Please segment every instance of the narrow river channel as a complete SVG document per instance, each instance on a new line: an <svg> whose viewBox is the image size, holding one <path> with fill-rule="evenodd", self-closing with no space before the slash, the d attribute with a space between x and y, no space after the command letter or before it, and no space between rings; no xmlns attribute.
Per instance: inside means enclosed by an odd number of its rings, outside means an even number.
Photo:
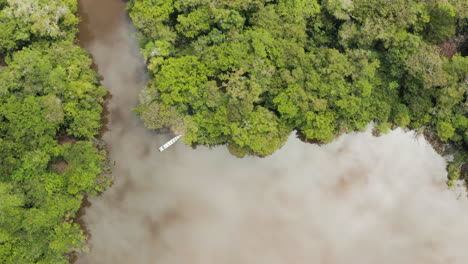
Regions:
<svg viewBox="0 0 468 264"><path fill-rule="evenodd" d="M137 105L139 93L146 81L145 68L133 34L134 30L125 10L125 3L118 0L80 0L81 23L79 39L82 46L89 50L103 79L102 85L112 94L108 101L107 130L102 137L108 144L112 160L116 162L114 172L115 184L102 195L90 200L91 206L86 209L83 220L90 232L90 252L80 255L76 263L105 264L291 264L327 263L392 264L467 263L468 227L468 204L445 188L445 162L423 138L398 130L381 137L372 137L370 132L345 135L331 144L320 146L302 143L293 134L285 146L272 156L262 159L250 157L241 159L231 156L224 147L192 149L179 143L161 154L157 148L172 136L158 135L146 129L131 109Z"/></svg>

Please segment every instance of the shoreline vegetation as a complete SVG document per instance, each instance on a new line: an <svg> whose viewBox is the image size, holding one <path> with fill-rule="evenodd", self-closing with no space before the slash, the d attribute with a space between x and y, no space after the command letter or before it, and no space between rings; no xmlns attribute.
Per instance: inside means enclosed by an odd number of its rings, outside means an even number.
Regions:
<svg viewBox="0 0 468 264"><path fill-rule="evenodd" d="M87 251L86 237L76 218L84 197L98 194L111 184L110 165L104 143L96 138L101 127L102 106L106 92L100 85L98 75L92 68L92 60L88 52L77 45L78 19L77 0L0 0L0 187L0 264L45 263L69 263L70 253Z"/></svg>
<svg viewBox="0 0 468 264"><path fill-rule="evenodd" d="M448 166L450 184L467 174L468 146L467 90L468 79L468 2L460 0L439 1L333 0L190 0L131 0L128 5L130 16L139 32L139 44L152 78L141 94L141 102L136 111L150 129L170 129L177 134L184 134L183 141L189 145L225 145L236 156L252 155L267 156L282 146L291 131L297 131L309 142L327 143L343 133L362 130L372 121L376 123L376 134L385 133L397 126L421 131L441 155L453 154L454 158ZM111 184L111 166L104 143L98 137L103 121L102 113L106 92L100 85L98 75L92 68L92 57L77 44L78 21L77 0L0 0L0 263L10 264L35 263L69 263L72 253L86 251L86 236L76 219L84 198L98 194Z"/></svg>
<svg viewBox="0 0 468 264"><path fill-rule="evenodd" d="M362 131L371 122L375 122L377 134L386 133L398 126L431 135L433 145L440 141L453 147L454 160L448 167L450 184L461 177L468 159L468 41L468 2L456 0L397 1L377 0L274 0L194 0L190 1L172 0L131 0L128 4L131 19L137 29L141 53L148 66L150 80L140 95L140 104L134 111L140 115L149 129L170 128L178 134L184 134L182 140L188 145L215 145L226 144L230 152L239 157L246 155L268 156L282 146L291 132L295 131L308 142L327 143L342 134L354 131Z"/></svg>

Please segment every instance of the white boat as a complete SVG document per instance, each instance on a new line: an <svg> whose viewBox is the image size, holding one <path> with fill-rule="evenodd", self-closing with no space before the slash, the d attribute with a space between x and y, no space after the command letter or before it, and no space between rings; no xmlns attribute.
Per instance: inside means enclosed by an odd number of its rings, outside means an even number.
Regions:
<svg viewBox="0 0 468 264"><path fill-rule="evenodd" d="M165 150L171 146L179 140L183 135L179 135L175 137L170 140L160 147L159 150L161 152Z"/></svg>

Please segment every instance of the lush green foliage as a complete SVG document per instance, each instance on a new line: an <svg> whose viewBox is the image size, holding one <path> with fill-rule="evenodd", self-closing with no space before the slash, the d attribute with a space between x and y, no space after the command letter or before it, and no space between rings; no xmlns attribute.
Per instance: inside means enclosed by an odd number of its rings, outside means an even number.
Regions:
<svg viewBox="0 0 468 264"><path fill-rule="evenodd" d="M78 18L75 15L77 8L77 4L76 0L0 0L0 54L18 49L34 41L41 40L54 40L65 39L70 41L74 40L77 29Z"/></svg>
<svg viewBox="0 0 468 264"><path fill-rule="evenodd" d="M434 128L442 140L451 140L466 148L468 140L467 98L468 58L457 55L450 59L441 56L436 45L457 34L466 34L468 2L455 0L446 1L384 0L255 0L218 1L208 0L134 0L129 3L131 18L140 32L139 39L152 79L141 95L141 103L137 110L149 128L171 127L178 133L183 133L186 144L199 143L209 145L227 143L230 150L239 155L247 154L268 155L281 146L291 131L296 130L311 140L327 142L344 132L364 129L369 122L374 121L382 132L388 131L392 124L403 127L418 128L425 126Z"/></svg>
<svg viewBox="0 0 468 264"><path fill-rule="evenodd" d="M77 21L75 0L0 0L0 56L5 58L6 66L0 66L0 263L23 264L38 263L47 264L68 263L67 252L84 249L84 235L73 219L80 206L84 193L93 194L102 189L95 181L98 175L102 173L103 155L90 141L100 128L101 101L105 91L98 84L97 74L90 69L92 62L88 54L74 43ZM77 141L68 137L71 143L58 142L58 131L83 139Z"/></svg>

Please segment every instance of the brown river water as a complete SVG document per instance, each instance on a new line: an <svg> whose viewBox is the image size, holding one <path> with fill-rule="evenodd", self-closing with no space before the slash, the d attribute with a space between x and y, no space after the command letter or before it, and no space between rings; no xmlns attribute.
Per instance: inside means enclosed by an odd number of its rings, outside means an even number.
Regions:
<svg viewBox="0 0 468 264"><path fill-rule="evenodd" d="M325 146L305 144L292 135L287 144L273 155L263 159L251 157L240 159L231 156L224 147L211 148L199 147L195 150L180 143L162 153L157 148L171 137L146 130L139 119L131 110L137 105L139 93L146 83L145 65L141 57L133 34L134 30L125 10L125 4L118 0L80 0L80 11L82 19L79 38L82 46L89 50L102 77L102 84L112 95L108 101L107 129L102 138L108 143L111 159L116 161L114 172L115 184L98 197L91 199L82 219L90 233L89 245L90 251L79 256L76 263L105 264L306 264L314 263L333 264L393 264L468 263L468 227L468 202L445 187L445 162L423 138L398 130L381 137L373 137L370 132L348 134Z"/></svg>

